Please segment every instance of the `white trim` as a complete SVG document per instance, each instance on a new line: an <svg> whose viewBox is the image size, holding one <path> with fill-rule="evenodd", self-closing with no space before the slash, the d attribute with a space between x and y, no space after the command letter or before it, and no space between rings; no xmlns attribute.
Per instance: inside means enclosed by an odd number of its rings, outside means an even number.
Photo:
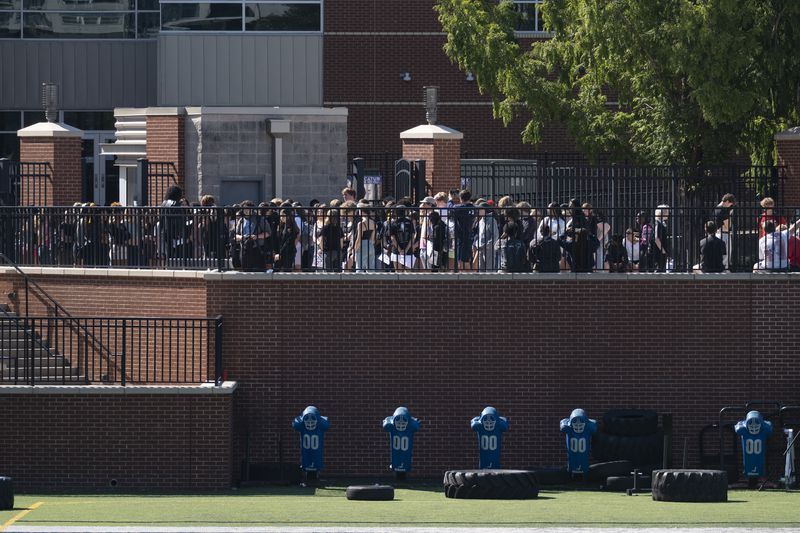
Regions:
<svg viewBox="0 0 800 533"><path fill-rule="evenodd" d="M800 126L796 126L779 133L775 134L774 139L777 140L800 140Z"/></svg>
<svg viewBox="0 0 800 533"><path fill-rule="evenodd" d="M31 386L23 385L0 385L0 397L7 395L232 395L238 386L237 381L225 381L219 387L211 383L196 384L183 386L169 385L130 385L126 386L116 385L51 385L44 382L40 385Z"/></svg>
<svg viewBox="0 0 800 533"><path fill-rule="evenodd" d="M17 136L21 138L45 137L50 138L56 137L61 138L81 138L84 131L62 123L41 122L24 128L17 131Z"/></svg>
<svg viewBox="0 0 800 533"><path fill-rule="evenodd" d="M193 116L205 114L238 115L255 115L278 116L294 115L325 116L335 116L348 117L348 110L343 107L283 107L279 106L269 107L215 107L197 106L195 107L185 107L187 114Z"/></svg>
<svg viewBox="0 0 800 533"><path fill-rule="evenodd" d="M145 115L149 117L150 116L178 116L186 114L186 109L182 107L149 107L145 109ZM116 111L115 114L116 117Z"/></svg>
<svg viewBox="0 0 800 533"><path fill-rule="evenodd" d="M414 128L401 132L400 137L401 140L426 139L431 139L460 140L464 137L463 133L448 127L440 125L421 125Z"/></svg>

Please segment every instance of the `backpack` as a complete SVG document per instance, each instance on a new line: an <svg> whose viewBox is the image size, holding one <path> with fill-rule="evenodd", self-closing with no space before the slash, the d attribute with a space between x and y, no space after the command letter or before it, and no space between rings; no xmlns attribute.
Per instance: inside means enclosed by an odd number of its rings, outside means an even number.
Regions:
<svg viewBox="0 0 800 533"><path fill-rule="evenodd" d="M507 239L504 246L505 262L505 271L515 273L524 272L527 270L526 257L526 248L523 241L516 239Z"/></svg>
<svg viewBox="0 0 800 533"><path fill-rule="evenodd" d="M404 220L397 223L395 237L399 248L404 249L411 241L413 230L412 223L408 220Z"/></svg>

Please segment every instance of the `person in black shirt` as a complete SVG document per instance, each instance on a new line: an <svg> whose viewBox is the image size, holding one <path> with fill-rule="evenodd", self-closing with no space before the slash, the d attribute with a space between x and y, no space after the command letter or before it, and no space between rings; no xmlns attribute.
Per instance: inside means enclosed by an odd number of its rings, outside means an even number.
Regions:
<svg viewBox="0 0 800 533"><path fill-rule="evenodd" d="M726 247L724 242L716 236L717 227L714 221L707 221L706 228L707 237L700 242L700 250L701 258L700 265L700 270L705 273L719 273L725 271L724 258L726 255Z"/></svg>
<svg viewBox="0 0 800 533"><path fill-rule="evenodd" d="M539 230L542 239L532 241L529 250L529 260L535 271L546 273L560 273L560 262L562 257L561 248L558 242L551 237L550 229L549 225L543 224Z"/></svg>
<svg viewBox="0 0 800 533"><path fill-rule="evenodd" d="M615 272L620 273L629 271L629 261L626 247L623 243L623 239L621 235L613 235L610 241L605 248L605 263L609 272Z"/></svg>
<svg viewBox="0 0 800 533"><path fill-rule="evenodd" d="M293 209L285 208L281 210L278 229L278 235L279 245L278 254L275 255L275 270L280 271L289 272L293 271L294 267L296 252L296 245L300 235L300 231L296 223ZM287 207L291 207L290 203Z"/></svg>
<svg viewBox="0 0 800 533"><path fill-rule="evenodd" d="M717 228L717 236L724 242L726 249L726 254L724 258L724 268L729 270L729 265L732 247L732 237L733 235L731 221L732 212L736 204L736 197L732 194L728 193L723 196L720 203L715 207L713 220Z"/></svg>

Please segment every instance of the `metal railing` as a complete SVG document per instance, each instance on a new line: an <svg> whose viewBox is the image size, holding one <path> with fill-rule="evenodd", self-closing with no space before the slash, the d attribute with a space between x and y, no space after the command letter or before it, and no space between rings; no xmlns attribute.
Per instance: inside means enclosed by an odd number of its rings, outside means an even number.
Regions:
<svg viewBox="0 0 800 533"><path fill-rule="evenodd" d="M88 384L95 383L128 385L133 384L191 384L214 382L219 385L222 381L221 343L222 339L222 318L61 317L17 316L0 312L0 384Z"/></svg>
<svg viewBox="0 0 800 533"><path fill-rule="evenodd" d="M580 198L594 205L602 205L610 208L655 205L661 202L680 207L701 207L717 200L726 193L735 194L740 205L755 206L762 197L773 197L780 206L783 197L785 168L772 166L722 165L710 167L692 168L673 166L594 165L563 162L555 163L533 158L524 160L512 159L465 159L461 161L461 187L470 189L475 197L483 195L493 198L509 195L533 205L547 203L554 199L562 201L571 198Z"/></svg>
<svg viewBox="0 0 800 533"><path fill-rule="evenodd" d="M558 270L601 271L606 270L688 272L701 265L701 250L708 220L720 226L713 235L725 243L725 271L788 271L797 264L797 233L793 223L800 217L800 210L784 207L770 210L737 205L730 210L716 206L659 208L659 203L642 206L571 208L562 205L501 208L471 204L428 209L414 207L310 208L276 207L250 208L0 208L0 228L7 232L3 240L6 255L21 265L198 270L359 271L394 272L413 270L474 272L525 271L537 265L532 246L543 240L542 227L548 226L554 245L548 244L551 258L558 254ZM525 258L522 265L507 266L508 247L519 247L521 241ZM629 258L625 267L607 259L620 254L622 244ZM772 236L764 234L770 220L777 229ZM507 231L505 226L510 220L516 224Z"/></svg>
<svg viewBox="0 0 800 533"><path fill-rule="evenodd" d="M0 159L0 205L17 206L25 206L48 205L51 201L50 195L52 191L52 168L48 162L21 162L5 159Z"/></svg>

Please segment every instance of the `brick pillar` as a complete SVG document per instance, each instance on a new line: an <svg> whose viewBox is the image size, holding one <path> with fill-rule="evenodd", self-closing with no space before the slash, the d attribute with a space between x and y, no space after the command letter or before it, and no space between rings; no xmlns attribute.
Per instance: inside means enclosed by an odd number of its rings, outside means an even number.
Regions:
<svg viewBox="0 0 800 533"><path fill-rule="evenodd" d="M146 118L146 147L147 159L151 162L164 162L173 164L176 182L185 192L184 169L185 161L184 124L186 112L184 108L148 108ZM148 182L148 194L147 205L157 205L162 201L169 182L164 179L156 179Z"/></svg>
<svg viewBox="0 0 800 533"><path fill-rule="evenodd" d="M461 142L463 138L463 134L455 130L439 125L422 125L400 133L402 143L404 159L418 159L425 160L427 177L432 193L460 188L460 172Z"/></svg>
<svg viewBox="0 0 800 533"><path fill-rule="evenodd" d="M75 202L82 201L82 140L83 132L66 124L43 122L18 130L17 134L20 140L20 162L29 164L22 165L21 205L71 206ZM28 163L42 163L34 166Z"/></svg>
<svg viewBox="0 0 800 533"><path fill-rule="evenodd" d="M785 206L796 207L800 207L800 126L776 134L775 139L777 144L778 158L778 164L785 167L786 176L786 180L784 184L784 193L783 202Z"/></svg>

